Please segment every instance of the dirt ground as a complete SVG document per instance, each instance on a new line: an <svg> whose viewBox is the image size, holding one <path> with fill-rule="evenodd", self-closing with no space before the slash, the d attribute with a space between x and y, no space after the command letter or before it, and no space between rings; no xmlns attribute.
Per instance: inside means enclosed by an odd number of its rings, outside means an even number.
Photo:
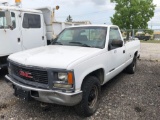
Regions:
<svg viewBox="0 0 160 120"><path fill-rule="evenodd" d="M152 43L141 43L141 59L150 60L155 60L160 62L160 44Z"/></svg>

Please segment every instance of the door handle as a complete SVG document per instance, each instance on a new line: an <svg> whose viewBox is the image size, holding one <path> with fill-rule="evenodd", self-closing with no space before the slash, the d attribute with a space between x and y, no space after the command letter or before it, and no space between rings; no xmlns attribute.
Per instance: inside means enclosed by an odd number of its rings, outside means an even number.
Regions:
<svg viewBox="0 0 160 120"><path fill-rule="evenodd" d="M123 50L123 53L125 53L125 50Z"/></svg>
<svg viewBox="0 0 160 120"><path fill-rule="evenodd" d="M20 38L18 38L17 42L18 40L18 44L20 42Z"/></svg>
<svg viewBox="0 0 160 120"><path fill-rule="evenodd" d="M42 36L42 40L44 40L44 36Z"/></svg>

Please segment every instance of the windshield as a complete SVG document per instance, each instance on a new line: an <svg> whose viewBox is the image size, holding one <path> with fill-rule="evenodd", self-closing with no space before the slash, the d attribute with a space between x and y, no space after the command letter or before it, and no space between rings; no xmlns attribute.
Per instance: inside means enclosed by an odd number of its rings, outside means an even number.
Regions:
<svg viewBox="0 0 160 120"><path fill-rule="evenodd" d="M76 46L90 47L99 48L104 48L105 46L106 36L107 32L107 28L105 27L76 27L72 28L67 28L61 33L53 44L65 45Z"/></svg>

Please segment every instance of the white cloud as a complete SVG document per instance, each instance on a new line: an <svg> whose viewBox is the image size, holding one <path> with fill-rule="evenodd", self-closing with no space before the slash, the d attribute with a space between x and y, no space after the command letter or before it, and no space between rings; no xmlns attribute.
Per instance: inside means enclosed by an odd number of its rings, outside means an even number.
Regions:
<svg viewBox="0 0 160 120"><path fill-rule="evenodd" d="M153 3L158 5L159 4L160 6L160 0L153 0Z"/></svg>
<svg viewBox="0 0 160 120"><path fill-rule="evenodd" d="M9 1L7 0L0 0L0 3L7 2Z"/></svg>
<svg viewBox="0 0 160 120"><path fill-rule="evenodd" d="M102 5L106 4L106 0L90 0L93 2L97 5Z"/></svg>
<svg viewBox="0 0 160 120"><path fill-rule="evenodd" d="M55 3L60 4L61 8L61 9L56 12L56 16L57 20L59 20L64 21L68 15L71 15L74 21L75 20L79 21L84 20L89 20L93 23L106 23L110 24L110 15L111 17L114 11L114 4L109 4L109 0L106 2L102 0L103 1L103 5L102 2L95 2L99 0L64 0L67 2L63 2L63 5L62 2L63 1L57 0L60 1Z"/></svg>
<svg viewBox="0 0 160 120"><path fill-rule="evenodd" d="M154 17L150 20L149 25L150 28L152 26L153 29L160 29L160 20L159 22L160 14L160 0L154 0L153 2L156 6Z"/></svg>

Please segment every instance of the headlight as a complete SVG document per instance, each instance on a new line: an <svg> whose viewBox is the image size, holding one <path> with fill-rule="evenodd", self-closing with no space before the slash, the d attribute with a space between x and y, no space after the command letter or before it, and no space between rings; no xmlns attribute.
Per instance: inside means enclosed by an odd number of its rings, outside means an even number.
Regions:
<svg viewBox="0 0 160 120"><path fill-rule="evenodd" d="M68 74L66 73L58 73L58 79L62 81L68 81Z"/></svg>
<svg viewBox="0 0 160 120"><path fill-rule="evenodd" d="M58 75L58 80L62 81L68 84L73 84L73 73L71 72L63 72L65 73L59 72Z"/></svg>
<svg viewBox="0 0 160 120"><path fill-rule="evenodd" d="M57 77L57 81L55 81L53 86L59 88L72 88L74 83L74 81L73 72L58 72L60 73L56 73L55 76L57 76L56 79Z"/></svg>

